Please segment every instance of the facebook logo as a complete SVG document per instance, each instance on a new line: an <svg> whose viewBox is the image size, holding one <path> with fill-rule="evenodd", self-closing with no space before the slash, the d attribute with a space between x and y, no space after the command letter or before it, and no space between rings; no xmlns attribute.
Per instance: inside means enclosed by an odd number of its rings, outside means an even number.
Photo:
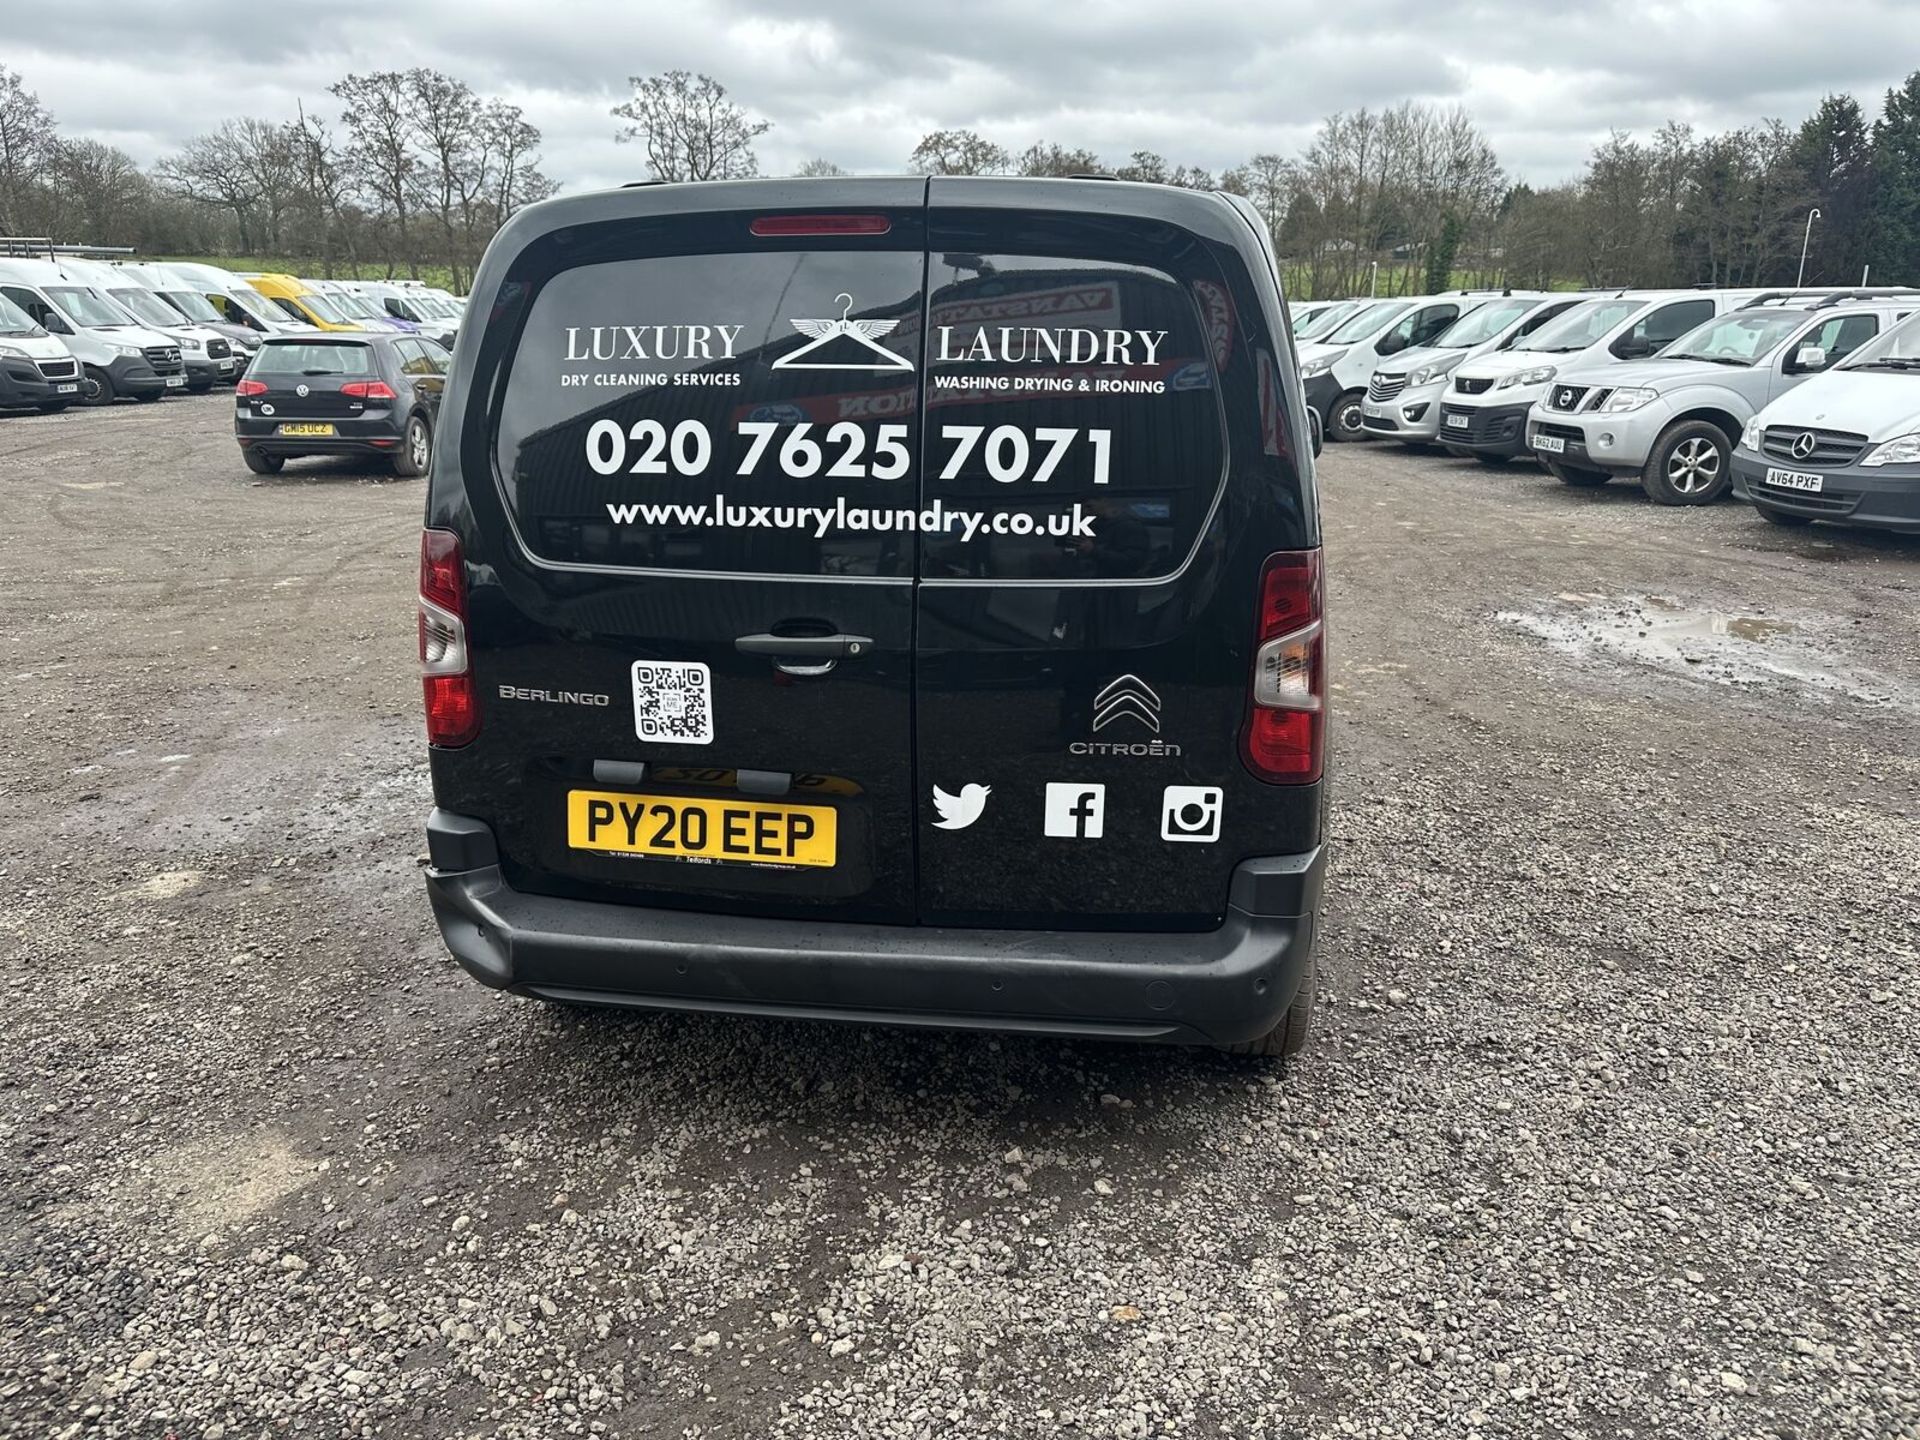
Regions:
<svg viewBox="0 0 1920 1440"><path fill-rule="evenodd" d="M1051 782L1046 785L1044 831L1047 836L1079 839L1100 838L1103 833L1105 786L1101 784L1062 783Z"/></svg>

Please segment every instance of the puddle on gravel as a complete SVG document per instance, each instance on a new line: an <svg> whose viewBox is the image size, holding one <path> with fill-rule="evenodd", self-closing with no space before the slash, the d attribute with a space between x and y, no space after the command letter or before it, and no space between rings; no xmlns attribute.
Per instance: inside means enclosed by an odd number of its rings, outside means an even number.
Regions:
<svg viewBox="0 0 1920 1440"><path fill-rule="evenodd" d="M1870 705L1920 709L1920 694L1890 676L1851 663L1823 646L1811 625L1775 616L1726 614L1692 607L1666 596L1614 596L1562 593L1548 606L1533 612L1500 611L1496 620L1535 635L1556 651L1583 660L1616 660L1679 673L1708 682L1744 688L1787 687L1819 699L1845 698Z"/></svg>

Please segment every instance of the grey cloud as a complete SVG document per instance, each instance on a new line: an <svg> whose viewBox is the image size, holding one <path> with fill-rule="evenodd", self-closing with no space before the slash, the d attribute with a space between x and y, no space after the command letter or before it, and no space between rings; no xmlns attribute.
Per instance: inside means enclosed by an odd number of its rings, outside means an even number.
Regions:
<svg viewBox="0 0 1920 1440"><path fill-rule="evenodd" d="M150 162L231 114L293 115L297 98L325 111L325 84L348 70L430 64L518 102L546 134L546 169L570 189L637 177L640 153L615 144L610 107L625 96L627 75L680 67L711 72L775 127L760 145L764 168L778 173L820 154L856 170L899 170L917 137L931 128L974 127L1015 150L1040 137L1090 148L1116 162L1141 147L1218 171L1259 150L1297 151L1326 112L1416 99L1467 105L1515 175L1545 184L1577 174L1592 143L1614 127L1644 133L1671 117L1713 132L1776 116L1797 122L1830 90L1852 90L1871 108L1920 58L1920 7L1903 0L1822 0L1816 25L1804 5L1782 0L1706 0L1680 7L1649 0L1593 0L1578 8L1537 0L1269 0L1112 0L1098 7L995 0L938 8L865 0L798 8L772 0L630 5L492 0L410 0L405 6L253 7L241 22L217 0L176 0L171 5L99 4L81 26L60 6L8 6L6 64L22 72L69 132L97 136Z"/></svg>

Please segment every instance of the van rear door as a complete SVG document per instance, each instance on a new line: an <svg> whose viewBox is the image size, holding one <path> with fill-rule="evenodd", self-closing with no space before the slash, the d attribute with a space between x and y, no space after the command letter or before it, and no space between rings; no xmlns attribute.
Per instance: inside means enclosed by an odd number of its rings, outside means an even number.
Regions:
<svg viewBox="0 0 1920 1440"><path fill-rule="evenodd" d="M1269 786L1243 767L1237 745L1248 697L1262 568L1270 554L1319 544L1302 438L1290 435L1281 390L1293 364L1273 276L1248 222L1217 198L1158 187L1067 181L1050 184L936 177L930 181L923 506L936 521L921 538L914 737L921 787L919 911L923 924L1203 930L1221 922L1235 865L1248 856L1303 854L1318 842L1318 786Z"/></svg>
<svg viewBox="0 0 1920 1440"><path fill-rule="evenodd" d="M801 206L831 197L831 211L768 208L770 187L693 186L648 193L634 215L541 235L515 258L483 335L477 376L498 398L471 403L459 461L473 517L444 520L472 537L472 635L484 724L472 746L435 755L441 800L492 822L511 884L535 892L762 915L909 922L914 918L913 598L920 548L910 519L919 491L918 387L925 258L923 180L795 183L789 191Z"/></svg>

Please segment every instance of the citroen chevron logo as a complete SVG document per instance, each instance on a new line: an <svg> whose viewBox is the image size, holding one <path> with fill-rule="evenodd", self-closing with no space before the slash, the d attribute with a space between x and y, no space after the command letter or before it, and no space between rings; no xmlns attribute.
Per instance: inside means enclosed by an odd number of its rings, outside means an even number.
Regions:
<svg viewBox="0 0 1920 1440"><path fill-rule="evenodd" d="M1095 698L1092 730L1096 733L1109 724L1124 718L1137 720L1156 736L1160 731L1161 701L1155 691L1137 676L1129 673L1112 680Z"/></svg>

